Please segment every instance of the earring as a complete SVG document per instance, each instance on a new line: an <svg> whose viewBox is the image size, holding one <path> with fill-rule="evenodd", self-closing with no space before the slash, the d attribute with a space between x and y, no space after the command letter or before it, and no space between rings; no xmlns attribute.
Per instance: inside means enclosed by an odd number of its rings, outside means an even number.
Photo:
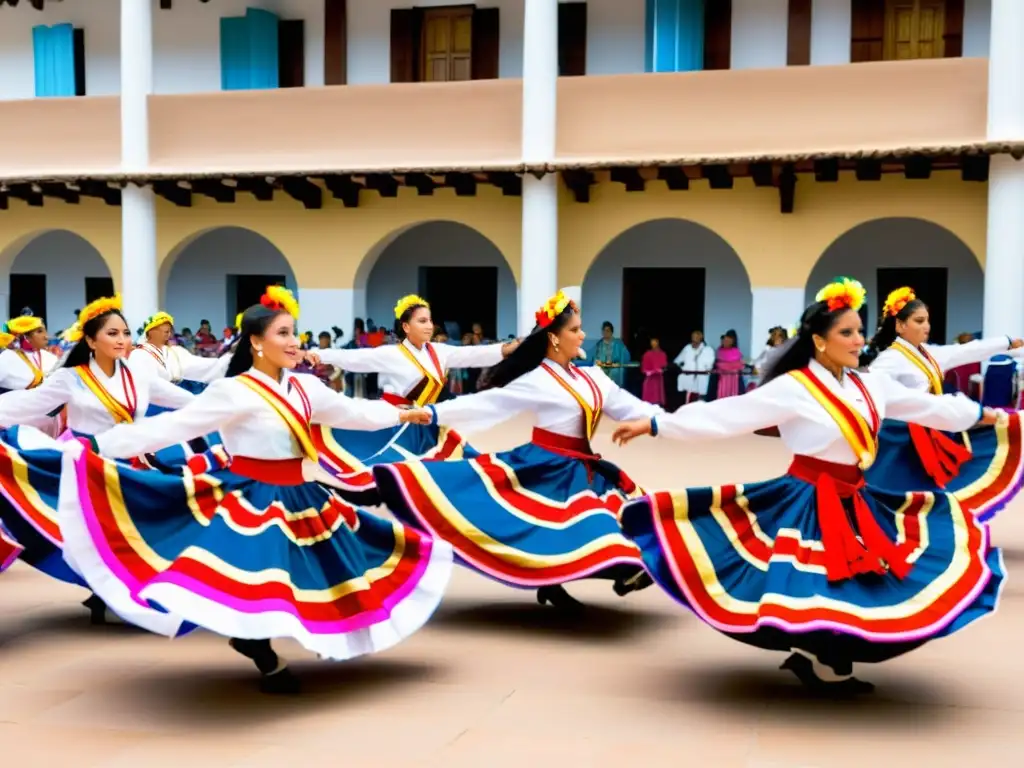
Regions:
<svg viewBox="0 0 1024 768"><path fill-rule="evenodd" d="M817 346L816 348L818 353L822 353L825 351L825 347L823 346Z"/></svg>
<svg viewBox="0 0 1024 768"><path fill-rule="evenodd" d="M262 349L257 349L257 355L259 358L263 358L263 353Z"/></svg>

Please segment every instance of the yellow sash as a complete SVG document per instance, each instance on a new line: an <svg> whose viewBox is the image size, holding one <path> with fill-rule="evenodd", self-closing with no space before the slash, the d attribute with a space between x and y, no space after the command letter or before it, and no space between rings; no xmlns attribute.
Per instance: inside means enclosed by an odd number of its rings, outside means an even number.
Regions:
<svg viewBox="0 0 1024 768"><path fill-rule="evenodd" d="M408 360L413 363L420 372L427 380L427 384L413 402L419 406L431 405L436 403L446 384L446 376L435 351L429 343L424 346L437 370L435 374L430 372L403 342L397 346Z"/></svg>
<svg viewBox="0 0 1024 768"><path fill-rule="evenodd" d="M866 470L873 462L878 452L877 435L880 422L874 402L860 378L851 372L847 374L863 395L872 415L873 426L869 424L857 410L834 393L809 369L791 371L790 375L803 385L812 396L832 417L857 458L860 468Z"/></svg>
<svg viewBox="0 0 1024 768"><path fill-rule="evenodd" d="M596 431L601 418L603 401L600 391L590 378L573 365L572 369L576 374L581 376L590 387L595 401L593 406L568 382L554 370L545 363L541 366L573 397L582 409L585 427L586 439L590 440Z"/></svg>
<svg viewBox="0 0 1024 768"><path fill-rule="evenodd" d="M943 373L935 360L923 347L919 350L925 359L923 360L911 350L901 343L894 343L892 347L900 352L924 374L929 383L929 387L932 394L943 395L942 379Z"/></svg>
<svg viewBox="0 0 1024 768"><path fill-rule="evenodd" d="M27 389L32 389L37 387L43 382L45 375L42 369L22 350L14 350L20 359L28 366L31 371L33 376L33 380L27 387Z"/></svg>
<svg viewBox="0 0 1024 768"><path fill-rule="evenodd" d="M97 398L111 416L116 424L125 423L130 424L134 422L134 405L127 406L116 399L95 376L86 363L75 368L76 373L84 384ZM126 383L126 397L130 396L127 390L130 385L134 390L134 385L130 371L118 364Z"/></svg>
<svg viewBox="0 0 1024 768"><path fill-rule="evenodd" d="M305 457L314 462L318 462L318 454L311 435L310 416L301 414L278 392L249 374L240 374L237 379L257 394L274 409L277 414L282 418L296 440Z"/></svg>

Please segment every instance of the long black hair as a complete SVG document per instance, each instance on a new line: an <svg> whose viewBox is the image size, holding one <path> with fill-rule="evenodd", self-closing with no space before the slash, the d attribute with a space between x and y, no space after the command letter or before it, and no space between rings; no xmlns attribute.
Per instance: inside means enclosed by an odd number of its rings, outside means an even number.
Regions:
<svg viewBox="0 0 1024 768"><path fill-rule="evenodd" d="M122 319L127 327L127 322L122 312L116 309L111 309L87 321L82 328L82 337L68 353L65 357L61 367L72 368L82 365L88 364L92 356L92 351L88 345L87 339L95 339L111 316L116 316Z"/></svg>
<svg viewBox="0 0 1024 768"><path fill-rule="evenodd" d="M273 321L281 314L288 314L286 310L279 308L271 309L259 303L250 307L243 313L240 325L239 336L226 373L226 377L232 377L247 372L253 365L254 360L251 340L252 336L262 337Z"/></svg>
<svg viewBox="0 0 1024 768"><path fill-rule="evenodd" d="M578 312L574 303L570 302L546 327L535 326L529 335L523 339L515 350L497 365L483 372L478 382L478 390L502 387L521 376L538 367L547 355L549 333L557 334Z"/></svg>
<svg viewBox="0 0 1024 768"><path fill-rule="evenodd" d="M927 309L927 305L922 300L915 298L910 301L895 315L891 315L883 308L878 327L871 341L871 347L876 355L888 348L894 343L897 337L896 325L897 321L906 322L917 311L922 308Z"/></svg>
<svg viewBox="0 0 1024 768"><path fill-rule="evenodd" d="M426 303L419 302L409 305L394 322L394 334L400 341L404 341L406 335L403 328L403 324L410 322L414 313L419 309L424 308L430 309Z"/></svg>
<svg viewBox="0 0 1024 768"><path fill-rule="evenodd" d="M850 308L844 307L831 311L826 301L818 301L806 308L801 317L799 328L796 336L790 339L769 355L765 367L765 372L761 385L792 371L802 369L814 358L815 349L813 335L824 337L845 313L855 311Z"/></svg>

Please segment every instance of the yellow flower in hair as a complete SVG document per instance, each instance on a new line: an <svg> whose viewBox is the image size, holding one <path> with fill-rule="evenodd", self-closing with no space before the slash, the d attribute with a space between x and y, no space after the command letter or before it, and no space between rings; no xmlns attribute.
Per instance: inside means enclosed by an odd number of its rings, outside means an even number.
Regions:
<svg viewBox="0 0 1024 768"><path fill-rule="evenodd" d="M21 336L32 332L44 326L43 319L38 317L26 316L19 316L10 320L6 325L5 331L16 336Z"/></svg>
<svg viewBox="0 0 1024 768"><path fill-rule="evenodd" d="M143 329L143 334L147 333L151 330L165 324L174 325L174 318L166 312L161 311L156 313L146 320Z"/></svg>
<svg viewBox="0 0 1024 768"><path fill-rule="evenodd" d="M889 293L883 306L883 314L894 317L898 315L908 304L916 299L916 295L912 288L904 286Z"/></svg>
<svg viewBox="0 0 1024 768"><path fill-rule="evenodd" d="M553 322L555 318L565 310L567 306L575 306L574 302L560 289L555 295L548 299L535 316L536 323L540 328L545 328Z"/></svg>
<svg viewBox="0 0 1024 768"><path fill-rule="evenodd" d="M415 294L411 294L401 298L396 304L394 308L395 319L400 319L405 312L410 308L416 306L422 306L429 309L430 305L426 300Z"/></svg>
<svg viewBox="0 0 1024 768"><path fill-rule="evenodd" d="M5 349L11 345L16 339L16 336L6 332L0 330L0 349Z"/></svg>
<svg viewBox="0 0 1024 768"><path fill-rule="evenodd" d="M789 328L787 332L789 338L795 338L799 333L799 326L795 325Z"/></svg>
<svg viewBox="0 0 1024 768"><path fill-rule="evenodd" d="M829 311L834 312L840 309L851 309L857 312L862 307L866 298L866 290L860 282L848 277L840 277L820 290L816 296L814 301L827 303Z"/></svg>
<svg viewBox="0 0 1024 768"><path fill-rule="evenodd" d="M81 326L77 322L65 329L61 336L62 340L69 343L76 343L83 338L83 334Z"/></svg>
<svg viewBox="0 0 1024 768"><path fill-rule="evenodd" d="M80 312L77 325L81 330L88 322L104 314L114 311L120 312L123 308L121 295L119 293L112 297L106 297L95 300L84 307Z"/></svg>
<svg viewBox="0 0 1024 768"><path fill-rule="evenodd" d="M240 312L236 315L234 327L236 331L240 331L244 312Z"/></svg>
<svg viewBox="0 0 1024 768"><path fill-rule="evenodd" d="M275 285L273 286L268 286L260 302L264 306L270 309L279 310L283 310L289 314L297 321L299 317L299 305L292 292L282 286Z"/></svg>

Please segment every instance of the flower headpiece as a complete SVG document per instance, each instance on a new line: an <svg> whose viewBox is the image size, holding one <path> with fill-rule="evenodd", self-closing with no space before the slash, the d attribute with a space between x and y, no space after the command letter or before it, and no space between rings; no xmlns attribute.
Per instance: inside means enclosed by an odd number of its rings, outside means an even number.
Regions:
<svg viewBox="0 0 1024 768"><path fill-rule="evenodd" d="M863 305L866 297L866 290L860 282L848 277L840 277L819 291L815 298L816 302L826 302L831 313L841 309L851 309L858 312Z"/></svg>
<svg viewBox="0 0 1024 768"><path fill-rule="evenodd" d="M297 321L299 317L299 305L291 291L282 286L275 285L273 286L268 286L264 294L259 301L261 305L271 310L278 311L284 311L291 315Z"/></svg>
<svg viewBox="0 0 1024 768"><path fill-rule="evenodd" d="M174 325L174 318L166 312L160 311L146 319L143 328L143 334L147 334L151 330L165 324Z"/></svg>
<svg viewBox="0 0 1024 768"><path fill-rule="evenodd" d="M3 330L7 333L16 336L22 336L32 332L44 326L44 322L40 317L26 316L19 316L8 321Z"/></svg>
<svg viewBox="0 0 1024 768"><path fill-rule="evenodd" d="M65 341L76 343L82 339L84 326L92 320L110 312L122 310L122 300L120 294L115 294L115 296L100 298L86 305L79 313L78 321L66 330L62 336Z"/></svg>
<svg viewBox="0 0 1024 768"><path fill-rule="evenodd" d="M404 313L412 307L417 306L422 306L428 309L430 308L429 303L418 295L410 294L401 298L396 304L394 308L395 319L400 319Z"/></svg>
<svg viewBox="0 0 1024 768"><path fill-rule="evenodd" d="M893 317L896 317L908 304L916 299L916 295L912 288L904 286L889 293L883 306L883 314Z"/></svg>
<svg viewBox="0 0 1024 768"><path fill-rule="evenodd" d="M0 350L5 349L15 342L17 337L14 335L5 331L0 331Z"/></svg>
<svg viewBox="0 0 1024 768"><path fill-rule="evenodd" d="M548 299L545 303L535 315L536 323L540 328L547 328L554 320L559 315L568 307L572 307L574 311L578 311L575 304L563 291L559 290L555 295Z"/></svg>
<svg viewBox="0 0 1024 768"><path fill-rule="evenodd" d="M234 326L234 331L240 331L242 323L244 312L239 312L236 316Z"/></svg>

